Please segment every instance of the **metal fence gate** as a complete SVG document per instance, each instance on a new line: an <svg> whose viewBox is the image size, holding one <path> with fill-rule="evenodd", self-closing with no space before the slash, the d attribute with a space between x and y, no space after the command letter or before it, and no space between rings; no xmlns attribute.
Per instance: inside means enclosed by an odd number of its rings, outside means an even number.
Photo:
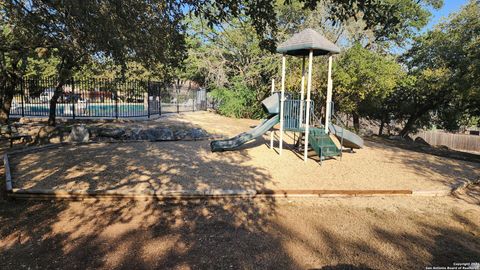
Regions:
<svg viewBox="0 0 480 270"><path fill-rule="evenodd" d="M60 94L57 100L55 112L57 117L82 118L115 118L146 117L172 112L182 112L200 110L206 110L206 94L204 89L190 86L186 88L184 84L166 84L161 82L136 80L132 81L107 80L103 79L72 79L62 86L58 87L58 80L50 78L28 78L21 81L16 90L18 94L14 96L10 112L10 116L48 116L50 109L50 101L58 88Z"/></svg>

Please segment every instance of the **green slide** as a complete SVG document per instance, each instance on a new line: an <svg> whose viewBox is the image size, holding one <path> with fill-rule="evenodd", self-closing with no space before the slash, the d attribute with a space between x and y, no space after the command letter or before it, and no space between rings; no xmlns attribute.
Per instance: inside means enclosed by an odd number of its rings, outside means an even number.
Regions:
<svg viewBox="0 0 480 270"><path fill-rule="evenodd" d="M210 143L212 153L213 152L218 152L223 151L234 150L240 146L251 140L260 136L265 133L278 123L279 123L279 115L275 114L270 116L269 118L263 120L258 126L251 130L240 134L232 138L224 140L215 140Z"/></svg>

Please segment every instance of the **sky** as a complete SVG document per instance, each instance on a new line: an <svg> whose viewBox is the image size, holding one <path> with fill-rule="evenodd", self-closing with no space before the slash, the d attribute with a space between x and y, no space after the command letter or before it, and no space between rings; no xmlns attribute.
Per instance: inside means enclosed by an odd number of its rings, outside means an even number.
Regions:
<svg viewBox="0 0 480 270"><path fill-rule="evenodd" d="M462 6L466 4L469 0L444 0L444 4L442 8L438 10L431 10L432 14L432 17L430 21L427 26L423 29L424 31L432 28L435 24L439 23L442 19L443 16L443 18L447 18L449 14L459 11Z"/></svg>

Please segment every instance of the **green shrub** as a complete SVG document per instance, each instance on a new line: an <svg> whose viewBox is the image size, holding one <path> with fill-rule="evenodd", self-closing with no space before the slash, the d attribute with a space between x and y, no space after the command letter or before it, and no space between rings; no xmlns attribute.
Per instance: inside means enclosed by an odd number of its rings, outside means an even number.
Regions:
<svg viewBox="0 0 480 270"><path fill-rule="evenodd" d="M217 101L219 103L218 108L218 112L223 115L230 117L243 118L257 118L262 116L263 112L260 103L257 99L256 92L247 85L241 77L234 77L230 86L228 87L222 87L216 88L212 91L212 95Z"/></svg>

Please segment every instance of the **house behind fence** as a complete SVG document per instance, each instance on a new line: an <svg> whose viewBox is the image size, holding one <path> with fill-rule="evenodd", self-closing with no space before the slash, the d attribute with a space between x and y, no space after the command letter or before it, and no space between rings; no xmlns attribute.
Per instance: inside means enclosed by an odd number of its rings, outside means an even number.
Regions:
<svg viewBox="0 0 480 270"><path fill-rule="evenodd" d="M476 135L462 134L458 134L450 133L442 131L423 131L416 134L416 137L420 137L424 139L428 143L431 145L443 145L456 150L462 150L480 152L480 136Z"/></svg>
<svg viewBox="0 0 480 270"><path fill-rule="evenodd" d="M113 118L148 117L165 113L182 112L200 110L206 110L207 106L206 91L191 81L166 84L161 82L136 80L132 81L107 80L103 79L72 79L62 87L62 93L57 101L56 112L57 117L82 118ZM18 90L19 94L14 97L10 112L11 116L49 116L50 101L54 94L57 80L49 78L30 78L22 80Z"/></svg>

